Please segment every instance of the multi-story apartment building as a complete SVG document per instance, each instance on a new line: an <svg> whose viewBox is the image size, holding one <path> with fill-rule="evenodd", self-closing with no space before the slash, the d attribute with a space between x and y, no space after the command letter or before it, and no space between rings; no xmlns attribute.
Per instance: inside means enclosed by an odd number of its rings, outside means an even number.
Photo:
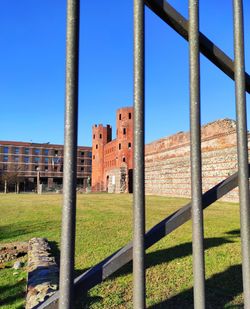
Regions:
<svg viewBox="0 0 250 309"><path fill-rule="evenodd" d="M0 175L16 173L21 180L20 185L27 190L36 189L38 176L40 183L49 188L62 184L63 180L63 145L31 143L10 141L0 141ZM83 188L87 187L88 179L91 175L91 171L92 151L91 147L78 146L77 155L77 184Z"/></svg>

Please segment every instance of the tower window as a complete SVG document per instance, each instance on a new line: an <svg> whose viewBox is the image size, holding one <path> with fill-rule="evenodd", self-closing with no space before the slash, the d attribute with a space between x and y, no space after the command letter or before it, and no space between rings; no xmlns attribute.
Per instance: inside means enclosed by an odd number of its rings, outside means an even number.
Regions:
<svg viewBox="0 0 250 309"><path fill-rule="evenodd" d="M95 133L93 136L93 139L95 139Z"/></svg>
<svg viewBox="0 0 250 309"><path fill-rule="evenodd" d="M121 120L121 114L119 114L119 120Z"/></svg>
<svg viewBox="0 0 250 309"><path fill-rule="evenodd" d="M128 114L129 118L130 120L131 118L131 113Z"/></svg>
<svg viewBox="0 0 250 309"><path fill-rule="evenodd" d="M124 156L123 158L123 162L126 162L126 160Z"/></svg>
<svg viewBox="0 0 250 309"><path fill-rule="evenodd" d="M96 144L96 149L98 149L98 144Z"/></svg>
<svg viewBox="0 0 250 309"><path fill-rule="evenodd" d="M128 147L130 150L131 146L131 142L128 143Z"/></svg>
<svg viewBox="0 0 250 309"><path fill-rule="evenodd" d="M123 135L126 135L126 128L123 128Z"/></svg>
<svg viewBox="0 0 250 309"><path fill-rule="evenodd" d="M95 159L95 155L93 155L93 161Z"/></svg>
<svg viewBox="0 0 250 309"><path fill-rule="evenodd" d="M121 148L121 144L119 142L119 151Z"/></svg>
<svg viewBox="0 0 250 309"><path fill-rule="evenodd" d="M100 137L101 140L102 138L102 134L101 133L99 137Z"/></svg>

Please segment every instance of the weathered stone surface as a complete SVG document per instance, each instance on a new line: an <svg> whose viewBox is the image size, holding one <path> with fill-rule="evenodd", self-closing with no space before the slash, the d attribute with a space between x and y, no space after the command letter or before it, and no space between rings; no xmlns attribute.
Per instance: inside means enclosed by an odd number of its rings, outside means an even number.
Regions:
<svg viewBox="0 0 250 309"><path fill-rule="evenodd" d="M15 270L22 268L23 264L21 261L16 261L13 266L13 269L17 269Z"/></svg>
<svg viewBox="0 0 250 309"><path fill-rule="evenodd" d="M174 135L161 139L149 144L145 148L145 189L147 194L157 194L170 196L191 197L190 162L190 136L189 132L181 132ZM237 152L236 125L235 121L228 119L223 119L207 124L201 128L202 142L201 146L202 150L202 159L203 193L232 174L237 171ZM238 187L225 196L222 200L238 201Z"/></svg>
<svg viewBox="0 0 250 309"><path fill-rule="evenodd" d="M58 281L59 271L55 261L54 257L51 256L51 250L48 243L46 239L42 238L34 238L29 241L28 260L28 281L27 288L26 305L26 309L36 308L38 305L50 296L53 295L58 288Z"/></svg>

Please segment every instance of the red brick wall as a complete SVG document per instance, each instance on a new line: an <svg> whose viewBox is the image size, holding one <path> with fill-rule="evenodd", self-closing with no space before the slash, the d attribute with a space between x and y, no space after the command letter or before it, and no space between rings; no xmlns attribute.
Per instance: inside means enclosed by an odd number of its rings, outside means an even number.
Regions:
<svg viewBox="0 0 250 309"><path fill-rule="evenodd" d="M111 130L110 126L104 127L101 125L94 125L92 128L92 189L94 191L106 191L108 186L107 179L111 170L118 168L125 162L129 169L133 169L133 153L132 149L133 145L133 107L126 107L117 110L116 115L116 124L117 128L116 133L116 138L111 142ZM99 137L101 133L102 138Z"/></svg>
<svg viewBox="0 0 250 309"><path fill-rule="evenodd" d="M118 166L119 168L124 161L127 165L129 170L133 168L133 150L132 152L133 146L133 108L131 107L125 107L127 108L122 108L117 110L116 116L117 138L118 153L117 154L117 162Z"/></svg>
<svg viewBox="0 0 250 309"><path fill-rule="evenodd" d="M103 179L104 167L104 146L111 140L112 136L112 130L110 126L105 127L102 125L94 125L92 128L92 190L95 191L104 191L105 189L105 184Z"/></svg>

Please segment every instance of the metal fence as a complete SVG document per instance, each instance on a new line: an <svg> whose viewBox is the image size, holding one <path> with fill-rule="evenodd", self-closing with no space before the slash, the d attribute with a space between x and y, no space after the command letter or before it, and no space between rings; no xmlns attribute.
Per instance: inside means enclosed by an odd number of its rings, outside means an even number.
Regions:
<svg viewBox="0 0 250 309"><path fill-rule="evenodd" d="M193 223L193 262L194 284L194 308L205 308L205 270L203 240L203 210L224 195L239 185L242 257L244 300L244 308L250 308L250 230L249 179L246 113L246 98L245 91L250 92L250 76L245 72L244 60L243 15L242 0L233 0L234 24L234 61L215 45L203 34L199 32L199 0L189 0L189 22L164 0L134 0L134 165L133 204L134 210L133 241L75 279L73 279L74 263L75 230L76 186L76 169L75 162L77 143L78 71L79 4L79 0L68 0L67 11L67 50L66 75L65 142L64 192L64 203L62 219L61 257L60 274L60 290L38 308L57 308L59 299L59 308L72 308L74 291L79 290L86 291L101 282L133 259L133 305L136 309L145 308L145 269L144 262L145 250L191 218ZM145 200L144 177L144 12L145 4L180 35L189 42L190 86L190 117L192 198L191 202L156 225L145 234ZM199 56L200 52L227 75L235 81L235 91L237 118L237 126L238 172L220 183L202 195L201 137L200 128L200 77Z"/></svg>

